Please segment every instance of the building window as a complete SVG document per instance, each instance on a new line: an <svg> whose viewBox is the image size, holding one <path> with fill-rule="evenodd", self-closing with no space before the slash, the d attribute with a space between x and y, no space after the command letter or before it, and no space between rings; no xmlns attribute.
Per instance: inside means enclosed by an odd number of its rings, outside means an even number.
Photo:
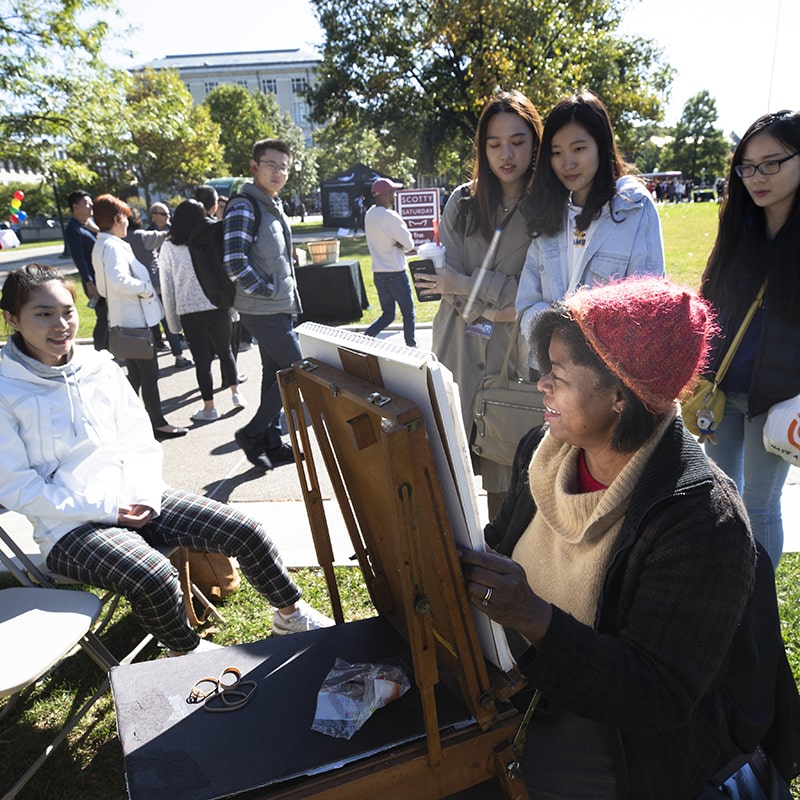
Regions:
<svg viewBox="0 0 800 800"><path fill-rule="evenodd" d="M301 101L294 101L292 106L293 110L293 119L296 125L302 126L308 122L308 104Z"/></svg>
<svg viewBox="0 0 800 800"><path fill-rule="evenodd" d="M213 89L217 87L220 84L216 81L204 81L204 93L207 94Z"/></svg>
<svg viewBox="0 0 800 800"><path fill-rule="evenodd" d="M238 80L237 79L236 84L245 88L246 90L248 85L247 80Z"/></svg>
<svg viewBox="0 0 800 800"><path fill-rule="evenodd" d="M277 84L277 80L273 78L265 78L261 80L261 91L266 94L271 93L277 95L278 91Z"/></svg>
<svg viewBox="0 0 800 800"><path fill-rule="evenodd" d="M305 78L292 78L291 80L292 90L294 94L300 95L304 94L307 88L307 83Z"/></svg>

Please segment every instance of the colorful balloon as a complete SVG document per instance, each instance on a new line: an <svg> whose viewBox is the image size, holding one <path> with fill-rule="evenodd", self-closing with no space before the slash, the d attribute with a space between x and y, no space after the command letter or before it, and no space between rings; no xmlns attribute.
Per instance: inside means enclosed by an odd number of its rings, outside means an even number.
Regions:
<svg viewBox="0 0 800 800"><path fill-rule="evenodd" d="M17 210L21 207L22 201L17 198L15 198L11 200L10 205L13 209Z"/></svg>
<svg viewBox="0 0 800 800"><path fill-rule="evenodd" d="M25 195L23 191L18 190L13 195L14 199L17 199L21 201L24 200Z"/></svg>
<svg viewBox="0 0 800 800"><path fill-rule="evenodd" d="M19 210L17 213L18 220L23 223L27 218L27 214L24 210Z"/></svg>
<svg viewBox="0 0 800 800"><path fill-rule="evenodd" d="M19 218L17 214L13 212L10 216L10 222L15 223L19 222Z"/></svg>

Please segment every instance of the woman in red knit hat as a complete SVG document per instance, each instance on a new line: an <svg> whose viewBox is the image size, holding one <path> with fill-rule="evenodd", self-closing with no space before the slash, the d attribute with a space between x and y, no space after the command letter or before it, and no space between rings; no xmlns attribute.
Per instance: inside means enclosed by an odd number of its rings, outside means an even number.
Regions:
<svg viewBox="0 0 800 800"><path fill-rule="evenodd" d="M538 388L545 394L547 430L535 429L519 443L512 485L501 512L484 531L492 551L462 553L468 596L478 609L524 638L517 661L542 698L528 728L521 772L532 797L549 800L610 799L669 800L699 798L712 777L745 747L730 727L720 686L725 684L732 645L755 581L755 552L743 505L731 481L709 461L681 420L677 398L704 364L714 326L710 305L696 294L659 278L645 277L580 291L538 315L530 343L542 370ZM788 778L795 765L782 764Z"/></svg>

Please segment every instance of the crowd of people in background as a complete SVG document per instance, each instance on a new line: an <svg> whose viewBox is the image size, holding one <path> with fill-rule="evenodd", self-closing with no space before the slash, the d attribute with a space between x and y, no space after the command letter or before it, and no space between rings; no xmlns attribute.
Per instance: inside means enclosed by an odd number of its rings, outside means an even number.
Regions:
<svg viewBox="0 0 800 800"><path fill-rule="evenodd" d="M509 361L509 373L535 379L539 375L534 353L528 358L527 337L539 312L585 285L596 285L638 273L664 275L664 256L659 221L652 202L682 202L692 198L693 183L681 177L637 179L618 153L608 115L599 99L587 91L558 102L541 123L538 111L518 92L499 93L484 108L477 130L472 178L441 198L444 204L439 232L446 254L445 267L434 276L416 275L414 280L421 297L434 293L442 296L433 326L433 350L452 371L459 388L468 436L476 388L485 376L496 373L518 322L521 334ZM191 224L220 223L226 227L226 258L239 300L223 312L210 304L193 277L185 243L190 230L172 231L175 221L166 202L152 202L145 225L141 212L108 195L98 198L102 228L98 224L98 205L85 190L69 194L71 217L64 233L95 320L93 342L96 349L108 348L108 326L138 317L152 329L157 349L170 348L176 368L195 368L203 405L190 416L195 423L219 418L212 394L211 361L218 358L234 408L244 408L243 380L235 362L238 352L258 345L264 370L259 407L253 420L237 432L237 441L252 464L266 469L294 458L279 432L280 403L271 374L300 354L290 329L302 302L292 278L292 253L277 256L284 276L254 267L245 253L256 242L255 256L263 249L246 204L226 216L227 197L219 197L211 186L198 186L193 203L182 201L174 212ZM254 152L252 194L268 208L265 236L276 242L292 240L287 216L307 213L307 202L280 201L292 156L273 140L268 160ZM383 313L367 331L376 336L393 320L397 302L403 311L406 344L414 346L414 310L403 253L414 251L400 226L390 249L398 254L390 264L370 242ZM157 436L183 436L187 428L167 423L160 410L156 362L125 361L132 387L141 393ZM490 498L490 517L497 511L509 486L511 468L476 457L474 465ZM393 221L392 200L374 192L353 199L353 234L359 232L376 208ZM727 465L740 484L756 519L777 515L784 472L776 475L774 492L755 491L770 510L755 512L755 498L740 476L742 466ZM739 174L718 178L714 191L730 197L723 220L730 219L730 203L743 195ZM705 278L718 296L724 296L717 260ZM252 334L266 323L280 325L282 333ZM386 287L398 274L407 285L399 294ZM763 542L776 562L781 552L766 533ZM748 225L755 211L742 202L741 223ZM213 324L194 325L196 315L220 318ZM751 334L753 354L757 352L758 325ZM263 342L286 342L276 352ZM399 185L383 178L388 193ZM711 457L722 451L708 444Z"/></svg>

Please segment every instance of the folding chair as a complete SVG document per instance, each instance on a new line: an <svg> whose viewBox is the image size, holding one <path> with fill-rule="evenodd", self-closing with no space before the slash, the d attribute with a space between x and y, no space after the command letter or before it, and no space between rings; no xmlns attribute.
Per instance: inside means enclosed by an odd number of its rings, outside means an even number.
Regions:
<svg viewBox="0 0 800 800"><path fill-rule="evenodd" d="M99 598L89 592L24 586L0 589L0 652L4 653L0 665L0 698L10 698L0 713L0 721L6 718L27 689L32 690L38 680L49 673L79 645L107 672L106 665L102 663L104 649L95 650L91 637L91 628L100 613L102 605ZM92 707L108 690L109 684L107 676L96 692L61 729L56 737L7 793L3 796L3 800L14 798L43 764L48 757Z"/></svg>
<svg viewBox="0 0 800 800"><path fill-rule="evenodd" d="M152 640L152 634L148 633L120 660L100 640L99 636L113 615L122 596L108 591L101 598L88 591L57 588L57 584L75 583L64 577L50 572L41 560L33 558L20 547L11 534L0 525L0 550L0 562L21 586L0 590L0 679L0 698L10 697L0 713L0 722L7 717L27 688L31 689L40 678L51 671L79 645L107 676L98 690L64 726L53 741L24 774L0 800L12 800L29 781L54 749L61 743L92 707L109 689L108 673L114 666L131 663ZM161 552L168 557L175 548L162 548ZM201 601L213 608L212 603L198 592Z"/></svg>
<svg viewBox="0 0 800 800"><path fill-rule="evenodd" d="M33 557L22 549L12 535L0 523L0 545L4 545L13 556L11 558L0 549L0 559L11 573L15 575L22 585L35 585L47 588L54 588L65 585L74 585L75 581L51 571L46 566L38 554ZM109 590L101 596L102 613L92 631L99 637L111 620L121 599L121 595ZM106 651L113 665L120 663L131 663L148 644L152 639L152 635L147 634L130 652L118 660ZM191 585L193 593L207 610L208 614L224 624L225 618L193 582ZM156 549L168 558L179 548L164 546Z"/></svg>

